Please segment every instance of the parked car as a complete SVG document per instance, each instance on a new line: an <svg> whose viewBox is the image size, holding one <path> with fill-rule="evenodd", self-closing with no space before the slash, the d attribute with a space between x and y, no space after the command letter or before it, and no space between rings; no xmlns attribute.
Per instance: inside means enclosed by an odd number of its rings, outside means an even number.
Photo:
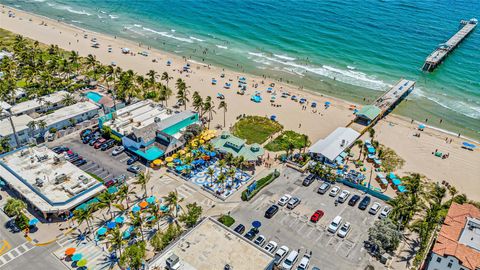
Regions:
<svg viewBox="0 0 480 270"><path fill-rule="evenodd" d="M60 154L64 152L69 151L69 148L64 146L59 146L52 148L52 151L56 153L56 154Z"/></svg>
<svg viewBox="0 0 480 270"><path fill-rule="evenodd" d="M297 270L304 270L308 269L310 262L312 254L311 250L310 253L308 253L306 252L300 261L299 265L297 266Z"/></svg>
<svg viewBox="0 0 480 270"><path fill-rule="evenodd" d="M245 226L242 224L240 224L236 227L235 227L234 231L238 233L239 234L243 234L245 230Z"/></svg>
<svg viewBox="0 0 480 270"><path fill-rule="evenodd" d="M303 181L303 186L309 186L313 183L315 179L315 175L313 174L309 174Z"/></svg>
<svg viewBox="0 0 480 270"><path fill-rule="evenodd" d="M112 186L116 184L115 180L114 179L110 179L112 180L109 180L103 184L107 187L107 188Z"/></svg>
<svg viewBox="0 0 480 270"><path fill-rule="evenodd" d="M351 224L349 222L345 222L340 228L337 234L339 237L344 238L345 238L350 230Z"/></svg>
<svg viewBox="0 0 480 270"><path fill-rule="evenodd" d="M49 141L53 141L55 138L55 134L53 133L49 133L47 137L48 142Z"/></svg>
<svg viewBox="0 0 480 270"><path fill-rule="evenodd" d="M342 219L342 217L340 216L336 216L332 221L328 227L328 231L332 233L335 233L338 229L341 223Z"/></svg>
<svg viewBox="0 0 480 270"><path fill-rule="evenodd" d="M89 140L88 144L91 146L93 146L97 141L101 139L100 136L94 136Z"/></svg>
<svg viewBox="0 0 480 270"><path fill-rule="evenodd" d="M361 197L358 195L356 194L352 196L348 203L348 205L353 206L355 206L358 201L359 201Z"/></svg>
<svg viewBox="0 0 480 270"><path fill-rule="evenodd" d="M346 190L342 190L342 191L337 199L337 201L341 203L345 202L350 195L350 191Z"/></svg>
<svg viewBox="0 0 480 270"><path fill-rule="evenodd" d="M254 244L258 245L258 246L262 247L266 240L265 236L261 235L260 235L254 240Z"/></svg>
<svg viewBox="0 0 480 270"><path fill-rule="evenodd" d="M324 213L322 210L316 210L312 216L311 216L310 220L311 222L316 223L320 220L319 219L323 217Z"/></svg>
<svg viewBox="0 0 480 270"><path fill-rule="evenodd" d="M292 196L288 194L284 194L278 201L278 203L277 201L278 205L283 206L285 206L292 197Z"/></svg>
<svg viewBox="0 0 480 270"><path fill-rule="evenodd" d="M74 165L78 167L79 167L87 163L88 161L84 159L80 159L82 160L79 160L75 162L71 163Z"/></svg>
<svg viewBox="0 0 480 270"><path fill-rule="evenodd" d="M140 171L141 170L139 166L133 165L132 165L128 167L127 170L128 171L134 173L134 174L138 174Z"/></svg>
<svg viewBox="0 0 480 270"><path fill-rule="evenodd" d="M376 202L375 201L369 210L369 213L373 215L378 214L376 213L380 210L381 206L380 203Z"/></svg>
<svg viewBox="0 0 480 270"><path fill-rule="evenodd" d="M100 148L102 144L104 144L107 140L103 138L99 138L93 145L93 146L95 149L99 149Z"/></svg>
<svg viewBox="0 0 480 270"><path fill-rule="evenodd" d="M277 243L273 241L269 241L269 242L266 246L265 244L264 250L271 254L273 254L273 253L277 247Z"/></svg>
<svg viewBox="0 0 480 270"><path fill-rule="evenodd" d="M388 217L388 216L391 211L391 207L389 206L384 206L379 216L379 219L383 219Z"/></svg>
<svg viewBox="0 0 480 270"><path fill-rule="evenodd" d="M330 190L329 195L329 196L333 197L337 196L341 189L337 186L335 186Z"/></svg>
<svg viewBox="0 0 480 270"><path fill-rule="evenodd" d="M317 193L321 194L325 194L327 192L331 185L329 184L331 183L323 182L320 186L317 191Z"/></svg>
<svg viewBox="0 0 480 270"><path fill-rule="evenodd" d="M72 163L79 160L83 159L83 157L82 156L78 156L77 154L77 156L70 159L68 160Z"/></svg>
<svg viewBox="0 0 480 270"><path fill-rule="evenodd" d="M286 246L281 246L277 251L274 256L274 263L275 265L279 265L283 259L288 254L289 250L290 249Z"/></svg>
<svg viewBox="0 0 480 270"><path fill-rule="evenodd" d="M134 163L140 159L136 156L134 155L132 155L127 161L127 165L130 165Z"/></svg>
<svg viewBox="0 0 480 270"><path fill-rule="evenodd" d="M365 196L361 201L359 204L358 208L362 210L365 210L367 208L371 201L371 198L369 196Z"/></svg>
<svg viewBox="0 0 480 270"><path fill-rule="evenodd" d="M285 259L282 264L282 269L287 270L291 269L298 259L299 252L296 250L292 250Z"/></svg>
<svg viewBox="0 0 480 270"><path fill-rule="evenodd" d="M288 202L287 207L289 209L293 209L300 204L301 200L301 199L297 197L295 197L291 198Z"/></svg>
<svg viewBox="0 0 480 270"><path fill-rule="evenodd" d="M278 212L279 208L277 205L271 205L266 211L264 215L266 219L267 218L269 219L271 218Z"/></svg>
<svg viewBox="0 0 480 270"><path fill-rule="evenodd" d="M123 146L119 146L115 148L114 149L112 152L112 156L116 156L122 153L125 149Z"/></svg>
<svg viewBox="0 0 480 270"><path fill-rule="evenodd" d="M245 235L246 238L250 240L252 240L259 232L259 230L258 229L253 227L253 228L250 229Z"/></svg>
<svg viewBox="0 0 480 270"><path fill-rule="evenodd" d="M84 129L86 130L82 130L80 133L80 137L83 138L88 135L92 133L92 129Z"/></svg>

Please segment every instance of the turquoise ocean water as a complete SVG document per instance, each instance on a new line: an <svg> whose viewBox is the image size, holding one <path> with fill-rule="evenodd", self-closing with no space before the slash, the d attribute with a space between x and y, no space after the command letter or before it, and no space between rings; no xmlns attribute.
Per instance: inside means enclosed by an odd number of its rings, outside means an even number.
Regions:
<svg viewBox="0 0 480 270"><path fill-rule="evenodd" d="M339 1L283 0L186 0L182 1L88 0L77 1L59 0L0 0L2 3L88 29L133 40L161 49L216 65L260 75L266 75L291 81L297 85L327 94L362 103L364 99L371 100L402 77L417 80L417 87L410 97L396 109L395 113L422 121L428 118L429 124L480 140L480 29L476 29L434 73L424 74L420 69L426 56L440 43L445 41L458 30L460 20L480 16L480 1L426 0L422 1L360 0Z"/></svg>

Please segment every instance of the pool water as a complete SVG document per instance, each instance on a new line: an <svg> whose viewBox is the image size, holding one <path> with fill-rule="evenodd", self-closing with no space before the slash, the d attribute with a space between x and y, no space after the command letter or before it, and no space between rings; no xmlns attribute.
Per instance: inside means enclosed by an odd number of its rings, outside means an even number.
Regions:
<svg viewBox="0 0 480 270"><path fill-rule="evenodd" d="M177 133L182 129L198 121L198 118L196 114L194 117L191 117L187 119L185 119L163 130L162 131L171 136Z"/></svg>
<svg viewBox="0 0 480 270"><path fill-rule="evenodd" d="M100 94L96 92L90 91L91 92L87 92L85 96L89 99L97 103L101 100L103 96Z"/></svg>

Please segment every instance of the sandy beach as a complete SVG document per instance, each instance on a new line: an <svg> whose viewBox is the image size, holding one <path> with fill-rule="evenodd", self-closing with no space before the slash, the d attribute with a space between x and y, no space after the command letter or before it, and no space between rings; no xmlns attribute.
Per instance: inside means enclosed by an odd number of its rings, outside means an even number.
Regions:
<svg viewBox="0 0 480 270"><path fill-rule="evenodd" d="M222 93L228 105L226 116L227 128L234 124L236 119L240 114L269 116L276 115L279 122L287 129L307 134L312 142L325 137L337 127L347 125L354 117L349 108L353 103L330 97L317 95L307 91L300 91L297 87L227 70L217 67L186 60L181 57L156 50L148 49L132 42L78 28L45 18L10 8L3 7L0 16L0 27L46 44L55 44L68 51L75 50L82 56L94 54L101 63L108 64L114 62L124 70L131 69L139 74L143 74L152 69L160 74L165 71L174 78L169 83L175 93L176 91L172 85L177 78L183 78L190 87L190 93L197 91L203 96L211 95L218 106L217 93ZM455 186L462 193L466 193L470 199L480 200L480 155L478 150L470 151L461 148L461 144L465 139L430 128L421 133L421 137L414 137L418 123L412 123L408 120L395 115L389 115L375 126L376 138L381 143L395 150L406 162L400 173L415 172L423 174L433 181L441 182L446 181ZM289 99L280 98L280 91L287 91L298 96L319 104L316 114L308 105L306 110L302 110L302 105ZM236 94L237 82L239 76L246 76L249 88L243 96ZM281 107L275 107L270 104L270 95L265 91L270 83L274 83L277 94L276 103ZM211 125L223 124L223 110L217 110ZM263 101L259 103L250 102L250 96L256 91L262 92ZM450 153L449 158L443 159L436 157L431 153L437 149L444 153ZM188 61L190 63L192 72L179 72ZM101 44L99 48L90 47L93 36ZM127 47L137 55L123 54L120 50ZM7 10L14 10L16 18L8 18ZM333 105L326 109L322 105L328 100ZM224 84L230 81L232 89L224 89ZM138 55L143 51L149 51L149 56ZM211 85L212 78L218 79L217 85ZM175 101L174 95L168 103L173 106ZM446 138L453 139L452 143L446 143ZM113 51L109 54L107 49L110 45ZM167 60L172 62L171 66L166 65ZM226 74L224 78L219 78L222 73ZM151 62L155 58L159 62ZM84 39L84 33L89 36ZM256 83L258 88L253 88Z"/></svg>

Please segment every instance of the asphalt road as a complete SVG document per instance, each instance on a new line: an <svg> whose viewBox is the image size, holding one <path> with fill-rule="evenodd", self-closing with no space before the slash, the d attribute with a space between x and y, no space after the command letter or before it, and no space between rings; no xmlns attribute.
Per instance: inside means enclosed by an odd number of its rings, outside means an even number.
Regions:
<svg viewBox="0 0 480 270"><path fill-rule="evenodd" d="M369 214L368 210L362 211L355 207L348 206L347 202L334 206L335 198L328 196L328 192L324 195L317 194L316 191L321 184L318 180L308 187L301 186L302 181L305 176L291 169L285 169L282 175L260 193L256 195L255 199L247 204L243 204L230 213L237 220L232 229L240 223L246 225L246 232L250 229L252 221L257 220L262 223L259 234L266 236L267 241L274 240L279 246L285 245L291 249L300 249L299 261L305 252L313 251L311 266L316 266L322 269L363 269L368 264L369 256L363 246L363 241L368 239L368 230L378 217ZM281 207L278 213L269 220L264 217L265 211L285 193L300 197L302 201L294 210L289 210L285 207ZM351 223L351 229L346 238L343 239L334 234L329 233L326 229L336 215L342 216L343 222L347 221ZM310 217L317 209L324 211L324 216L315 224L309 221ZM339 184L339 188L349 190L353 194L363 195L359 191ZM373 199L372 203L379 200Z"/></svg>

